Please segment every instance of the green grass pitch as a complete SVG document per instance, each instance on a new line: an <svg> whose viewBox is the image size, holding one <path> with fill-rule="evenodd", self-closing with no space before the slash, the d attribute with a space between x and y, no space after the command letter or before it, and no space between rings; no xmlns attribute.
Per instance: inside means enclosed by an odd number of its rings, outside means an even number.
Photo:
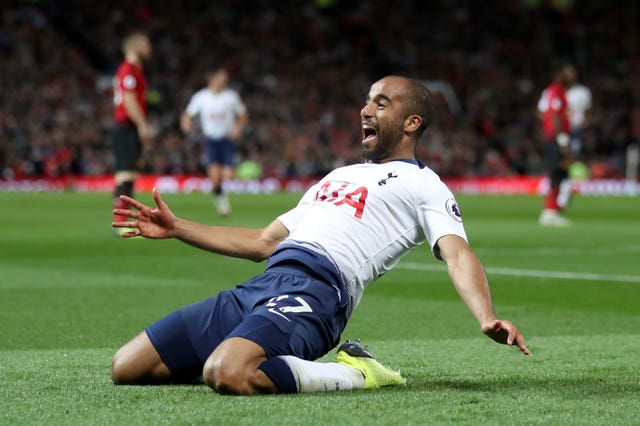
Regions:
<svg viewBox="0 0 640 426"><path fill-rule="evenodd" d="M47 193L0 193L0 424L400 424L638 424L640 420L640 202L639 198L576 197L569 213L575 225L566 229L540 228L536 221L541 201L540 197L458 196L472 246L486 266L498 315L513 320L524 334L533 355L526 357L481 335L478 326L456 294L441 263L434 260L425 246L416 250L368 290L342 338L361 338L382 362L405 373L409 385L401 388L306 395L243 397L219 396L204 386L118 387L110 384L109 362L116 349L154 320L183 305L209 296L260 272L264 265L212 255L174 241L122 240L112 235L109 194ZM209 223L260 227L296 203L297 195L232 195L233 215L223 221L216 216L208 195L193 194L164 197L177 215ZM141 194L141 201L150 202L150 194ZM322 359L333 360L334 352Z"/></svg>

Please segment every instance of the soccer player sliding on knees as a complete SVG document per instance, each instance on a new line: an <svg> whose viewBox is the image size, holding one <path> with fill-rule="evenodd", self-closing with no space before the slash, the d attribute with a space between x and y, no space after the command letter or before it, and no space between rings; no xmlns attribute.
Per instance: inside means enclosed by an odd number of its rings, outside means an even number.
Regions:
<svg viewBox="0 0 640 426"><path fill-rule="evenodd" d="M361 343L348 341L338 347L336 362L315 362L338 345L350 315L359 304L366 288L418 245L426 242L436 258L445 261L453 285L479 325L481 332L497 342L518 348L523 354L530 354L516 325L495 315L484 267L468 245L460 210L451 192L433 171L415 158L415 147L430 122L432 111L429 89L416 80L391 75L373 83L361 112L362 144L365 162L335 169L304 193L297 205L260 229L206 225L175 217L154 188L155 207L146 206L127 196L121 198L128 208L115 210L133 221L112 223L114 227L134 227L123 237L173 238L214 253L261 262L267 260L264 272L227 291L180 309L155 322L119 349L113 358L111 373L115 384L130 384L192 382L200 378L215 391L227 394L290 393L344 390L406 384L400 373L381 364Z"/></svg>

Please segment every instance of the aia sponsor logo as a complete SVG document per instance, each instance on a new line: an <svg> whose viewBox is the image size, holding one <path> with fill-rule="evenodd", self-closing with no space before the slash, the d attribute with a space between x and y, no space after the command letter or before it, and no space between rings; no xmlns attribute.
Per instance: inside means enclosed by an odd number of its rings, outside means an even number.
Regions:
<svg viewBox="0 0 640 426"><path fill-rule="evenodd" d="M345 205L355 209L354 214L356 218L361 219L365 208L368 191L366 187L352 185L345 183L339 183L327 181L322 186L316 194L315 201L328 202L338 206Z"/></svg>

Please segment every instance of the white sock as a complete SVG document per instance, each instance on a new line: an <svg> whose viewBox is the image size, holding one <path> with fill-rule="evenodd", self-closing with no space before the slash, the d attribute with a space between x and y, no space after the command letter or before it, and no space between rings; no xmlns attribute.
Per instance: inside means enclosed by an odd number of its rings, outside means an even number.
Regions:
<svg viewBox="0 0 640 426"><path fill-rule="evenodd" d="M305 393L359 389L365 388L365 379L363 373L352 367L332 362L327 363L308 361L292 356L280 356L290 368L294 376L298 386L299 393Z"/></svg>
<svg viewBox="0 0 640 426"><path fill-rule="evenodd" d="M560 207L563 208L567 207L571 196L572 188L572 184L570 179L564 179L561 183L559 188L559 192L557 198L557 202Z"/></svg>

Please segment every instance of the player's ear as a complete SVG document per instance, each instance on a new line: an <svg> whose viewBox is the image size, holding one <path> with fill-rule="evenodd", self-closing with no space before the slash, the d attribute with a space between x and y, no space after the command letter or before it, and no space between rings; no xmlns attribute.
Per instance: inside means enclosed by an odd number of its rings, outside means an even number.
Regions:
<svg viewBox="0 0 640 426"><path fill-rule="evenodd" d="M410 115L405 119L404 126L404 130L407 132L414 132L418 130L422 124L422 117L414 114L415 115Z"/></svg>

